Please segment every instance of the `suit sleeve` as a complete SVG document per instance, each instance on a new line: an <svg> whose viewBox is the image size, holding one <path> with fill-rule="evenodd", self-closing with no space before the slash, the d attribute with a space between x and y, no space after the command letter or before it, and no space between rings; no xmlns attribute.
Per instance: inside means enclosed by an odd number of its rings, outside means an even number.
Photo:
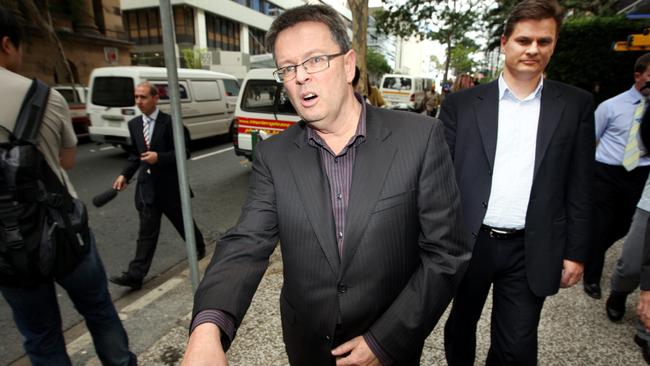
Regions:
<svg viewBox="0 0 650 366"><path fill-rule="evenodd" d="M580 119L576 134L574 147L567 185L566 209L567 215L567 246L565 252L565 259L584 263L592 239L591 220L593 197L595 142L593 103L591 96L586 96L581 105L583 106L580 115Z"/></svg>
<svg viewBox="0 0 650 366"><path fill-rule="evenodd" d="M441 104L439 116L438 118L444 123L445 131L445 138L453 161L455 155L456 122L455 108L452 105L452 101L453 97L450 95L448 95Z"/></svg>
<svg viewBox="0 0 650 366"><path fill-rule="evenodd" d="M384 351L400 364L414 345L421 344L431 331L449 304L471 258L471 245L466 239L463 226L459 193L456 184L452 163L444 141L443 125L437 120L433 125L424 153L418 182L417 197L418 213L421 230L419 241L421 263L397 298L378 320L370 327L369 331Z"/></svg>
<svg viewBox="0 0 650 366"><path fill-rule="evenodd" d="M121 174L126 177L127 181L130 181L135 173L137 171L141 164L136 143L134 137L134 133L133 129L135 124L135 119L128 122L128 127L132 142L134 145L129 151L129 156L125 165L124 166Z"/></svg>
<svg viewBox="0 0 650 366"><path fill-rule="evenodd" d="M220 310L232 316L236 327L240 325L255 292L268 266L269 258L276 246L279 234L276 210L275 194L272 177L263 156L265 142L261 142L258 147L252 169L247 197L237 224L225 233L217 245L215 253L197 290L194 301L193 317L203 310L210 309ZM229 343L225 342L224 349L229 348Z"/></svg>
<svg viewBox="0 0 650 366"><path fill-rule="evenodd" d="M158 155L159 164L164 167L169 167L173 168L176 164L175 147L174 142L173 129L171 116L165 114L165 126L164 124L165 132L164 130L165 145L169 147L166 151L157 151ZM188 136L185 136L185 145L186 159L189 158L190 153L189 148L189 141Z"/></svg>

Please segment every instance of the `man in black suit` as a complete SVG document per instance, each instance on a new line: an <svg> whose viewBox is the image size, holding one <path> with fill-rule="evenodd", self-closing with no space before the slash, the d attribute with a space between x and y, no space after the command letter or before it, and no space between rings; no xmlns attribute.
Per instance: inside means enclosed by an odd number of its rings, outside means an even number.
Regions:
<svg viewBox="0 0 650 366"><path fill-rule="evenodd" d="M162 215L166 216L184 239L185 237L181 208L179 186L174 148L171 116L158 109L158 90L147 81L136 86L135 93L136 104L143 114L129 121L128 125L133 147L125 167L113 184L113 188L120 191L125 189L135 173L139 170L135 195L135 204L139 214L140 223L135 258L130 262L128 270L121 275L111 277L110 281L119 285L139 289L151 265L158 240ZM198 259L205 257L205 246L203 237L195 222L194 225Z"/></svg>
<svg viewBox="0 0 650 366"><path fill-rule="evenodd" d="M562 287L572 286L580 279L589 243L593 159L595 147L592 98L587 92L542 77L555 47L563 13L556 0L526 0L516 5L509 17L501 42L506 64L499 80L449 95L443 103L440 118L444 123L459 186L468 237L475 243L471 262L457 293L445 330L445 350L449 365L474 365L477 323L492 284L493 288L491 344L487 360L488 365L535 365L537 361L537 329L544 300Z"/></svg>
<svg viewBox="0 0 650 366"><path fill-rule="evenodd" d="M327 366L338 365L419 364L424 341L446 308L469 259L470 248L463 233L459 198L441 122L428 117L381 109L366 104L352 88L356 60L344 24L336 11L326 5L305 5L288 10L275 19L267 35L267 44L277 63L276 79L283 84L302 121L259 144L253 165L248 195L238 223L223 236L195 296L192 330L183 365L226 364L224 352L232 341L279 239L281 243L284 279L280 303L284 341L291 365Z"/></svg>

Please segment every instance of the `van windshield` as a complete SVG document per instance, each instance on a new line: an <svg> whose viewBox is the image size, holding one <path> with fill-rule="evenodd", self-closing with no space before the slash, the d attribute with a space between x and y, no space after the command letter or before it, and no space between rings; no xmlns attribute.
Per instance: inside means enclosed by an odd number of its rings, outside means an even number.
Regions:
<svg viewBox="0 0 650 366"><path fill-rule="evenodd" d="M126 77L98 77L93 80L92 100L92 104L101 106L112 107L122 107L133 106L135 105L134 92L134 82L132 78Z"/></svg>
<svg viewBox="0 0 650 366"><path fill-rule="evenodd" d="M242 110L250 112L265 113L297 114L285 93L282 85L272 80L249 80L246 85L241 105Z"/></svg>
<svg viewBox="0 0 650 366"><path fill-rule="evenodd" d="M403 90L410 90L412 86L412 82L411 78L405 77L386 77L382 85L384 89Z"/></svg>

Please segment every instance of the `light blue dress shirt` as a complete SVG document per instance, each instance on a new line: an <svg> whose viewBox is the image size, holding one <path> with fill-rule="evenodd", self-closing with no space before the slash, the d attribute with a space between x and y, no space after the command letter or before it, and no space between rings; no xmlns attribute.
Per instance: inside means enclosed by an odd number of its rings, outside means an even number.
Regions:
<svg viewBox="0 0 650 366"><path fill-rule="evenodd" d="M629 135L629 131L633 121L635 110L643 97L641 93L633 86L630 89L620 94L601 103L595 111L595 127L596 137L598 144L596 151L596 161L610 165L615 165L622 166L623 157ZM642 156L639 160L639 166L645 166L650 165L650 156L643 156L644 147L642 150Z"/></svg>

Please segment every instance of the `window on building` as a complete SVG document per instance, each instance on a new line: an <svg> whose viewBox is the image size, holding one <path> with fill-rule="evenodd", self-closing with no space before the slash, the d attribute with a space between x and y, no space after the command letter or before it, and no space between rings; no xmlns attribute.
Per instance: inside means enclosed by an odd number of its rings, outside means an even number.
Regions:
<svg viewBox="0 0 650 366"><path fill-rule="evenodd" d="M249 46L251 55L255 55L267 53L267 51L264 43L265 37L265 31L251 27L249 25Z"/></svg>
<svg viewBox="0 0 650 366"><path fill-rule="evenodd" d="M234 21L211 13L206 12L205 16L206 22L207 44L209 48L219 49L229 51L240 51L240 23Z"/></svg>
<svg viewBox="0 0 650 366"><path fill-rule="evenodd" d="M186 6L176 6L173 8L176 37L178 43L185 43L194 44L195 37L194 34L194 17L193 8Z"/></svg>
<svg viewBox="0 0 650 366"><path fill-rule="evenodd" d="M147 9L128 10L122 12L124 26L130 40L138 45L162 44L162 29L159 8L145 8ZM184 43L194 44L194 15L193 8L181 5L173 7L174 20L177 42Z"/></svg>
<svg viewBox="0 0 650 366"><path fill-rule="evenodd" d="M237 3L247 7L264 14L272 16L276 16L280 14L284 9L266 0L231 0Z"/></svg>

